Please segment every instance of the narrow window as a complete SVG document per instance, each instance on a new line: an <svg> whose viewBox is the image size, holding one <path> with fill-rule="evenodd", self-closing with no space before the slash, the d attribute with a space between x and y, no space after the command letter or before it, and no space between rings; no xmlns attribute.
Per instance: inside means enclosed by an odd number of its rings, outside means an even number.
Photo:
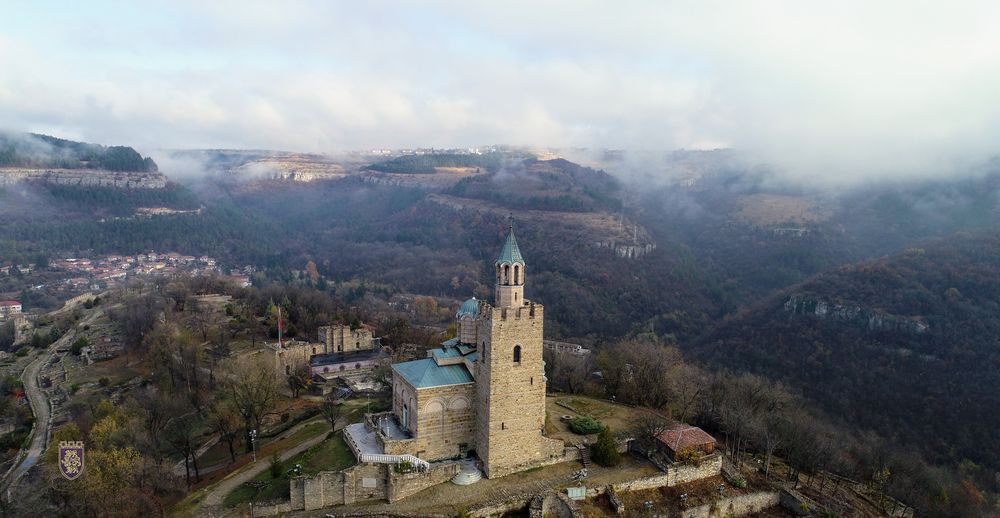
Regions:
<svg viewBox="0 0 1000 518"><path fill-rule="evenodd" d="M530 380L530 385L534 386L533 385L533 377L531 377Z"/></svg>
<svg viewBox="0 0 1000 518"><path fill-rule="evenodd" d="M516 363L520 363L521 361L521 346L517 344L514 348L513 353L513 362Z"/></svg>
<svg viewBox="0 0 1000 518"><path fill-rule="evenodd" d="M505 424L503 421L501 424L501 429L504 430L505 430Z"/></svg>
<svg viewBox="0 0 1000 518"><path fill-rule="evenodd" d="M516 284L520 284L519 265L515 265L514 268L513 284L518 285Z"/></svg>
<svg viewBox="0 0 1000 518"><path fill-rule="evenodd" d="M314 346L312 349L312 354L315 355L316 353L316 349Z"/></svg>

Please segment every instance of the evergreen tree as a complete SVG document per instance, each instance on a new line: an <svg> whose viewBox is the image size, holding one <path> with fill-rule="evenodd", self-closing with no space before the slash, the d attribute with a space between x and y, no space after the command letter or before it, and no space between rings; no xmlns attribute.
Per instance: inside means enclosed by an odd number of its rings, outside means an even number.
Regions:
<svg viewBox="0 0 1000 518"><path fill-rule="evenodd" d="M608 467L615 466L620 463L621 458L609 427L605 426L598 436L598 440L591 446L591 455L593 460L600 465Z"/></svg>

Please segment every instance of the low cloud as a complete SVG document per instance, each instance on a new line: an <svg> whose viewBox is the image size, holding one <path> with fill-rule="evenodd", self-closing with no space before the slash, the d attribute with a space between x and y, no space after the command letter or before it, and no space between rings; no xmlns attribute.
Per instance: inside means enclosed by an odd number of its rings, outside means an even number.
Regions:
<svg viewBox="0 0 1000 518"><path fill-rule="evenodd" d="M10 15L26 22L0 38L0 118L9 127L110 144L129 144L139 149L224 147L326 152L364 148L501 144L646 150L734 148L751 161L798 181L843 184L874 178L934 177L960 174L996 154L1000 135L1000 107L993 98L1000 87L999 5L987 2L917 6L909 2L841 2L820 6L766 1L749 3L577 2L477 4L442 1L412 6L376 2L363 4L289 3L171 3L158 6L155 13L108 4L61 16L35 16L40 6L17 4Z"/></svg>

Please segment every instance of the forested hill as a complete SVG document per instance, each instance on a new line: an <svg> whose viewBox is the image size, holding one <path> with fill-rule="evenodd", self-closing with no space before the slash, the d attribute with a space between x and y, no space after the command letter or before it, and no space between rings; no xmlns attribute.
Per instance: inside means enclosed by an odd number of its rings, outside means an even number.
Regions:
<svg viewBox="0 0 1000 518"><path fill-rule="evenodd" d="M72 141L39 134L20 134L0 132L0 167L75 169L95 169L119 172L157 172L157 166L152 158L144 157L132 148L127 146L108 146Z"/></svg>
<svg viewBox="0 0 1000 518"><path fill-rule="evenodd" d="M1000 236L994 233L974 235L964 233L886 258L836 269L785 290L724 323L688 348L692 356L714 365L752 372L788 382L835 414L862 428L871 429L939 460L957 461L968 458L996 469L1000 464L1000 443L995 436L1000 419L1000 321Z"/></svg>

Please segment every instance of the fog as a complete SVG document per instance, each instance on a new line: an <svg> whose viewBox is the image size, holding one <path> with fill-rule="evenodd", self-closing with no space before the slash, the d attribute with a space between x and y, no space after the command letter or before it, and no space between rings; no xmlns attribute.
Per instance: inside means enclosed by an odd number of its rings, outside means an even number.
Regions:
<svg viewBox="0 0 1000 518"><path fill-rule="evenodd" d="M619 2L473 3L441 1L415 5L388 2L352 3L177 2L137 6L102 2L55 11L36 3L8 5L10 24L0 37L0 118L7 128L102 143L132 145L145 155L157 148L246 148L322 152L391 147L459 147L498 144L564 148L623 149L638 155L680 149L736 149L745 162L793 182L844 185L875 179L931 178L970 174L996 154L1000 135L1000 50L1000 4L985 2ZM658 166L635 172L656 178L671 171Z"/></svg>

